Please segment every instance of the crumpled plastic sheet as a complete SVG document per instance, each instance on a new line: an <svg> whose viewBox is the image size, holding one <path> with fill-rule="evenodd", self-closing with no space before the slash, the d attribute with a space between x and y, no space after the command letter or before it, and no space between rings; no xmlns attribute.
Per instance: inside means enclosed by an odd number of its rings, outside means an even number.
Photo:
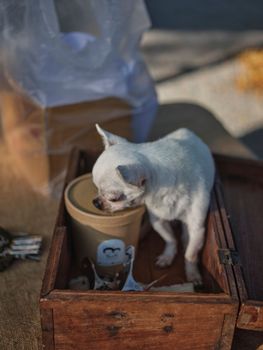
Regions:
<svg viewBox="0 0 263 350"><path fill-rule="evenodd" d="M10 85L19 90L23 91L42 107L50 107L100 99L108 96L122 98L133 106L136 114L142 114L144 109L154 113L156 106L156 95L153 82L149 74L139 51L139 44L143 32L149 28L150 22L143 0L77 0L73 1L65 0L0 0L0 61L4 70L4 74Z"/></svg>

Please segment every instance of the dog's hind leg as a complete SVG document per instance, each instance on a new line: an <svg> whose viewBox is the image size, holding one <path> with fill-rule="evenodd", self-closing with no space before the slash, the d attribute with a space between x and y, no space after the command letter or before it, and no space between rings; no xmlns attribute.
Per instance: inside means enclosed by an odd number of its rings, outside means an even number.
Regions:
<svg viewBox="0 0 263 350"><path fill-rule="evenodd" d="M198 264L198 256L199 252L203 245L204 237L204 231L205 233L204 227L196 227L193 225L186 225L185 230L187 226L188 232L188 243L185 252L185 269L187 280L196 284L200 284L202 283L202 279L199 271Z"/></svg>
<svg viewBox="0 0 263 350"><path fill-rule="evenodd" d="M185 251L185 266L186 276L188 281L193 282L197 284L201 284L202 280L199 270L198 265L198 256L204 242L205 232L205 221L208 207L209 203L209 199L204 196L202 201L196 201L192 206L192 210L190 210L186 219L183 223L183 234L184 238L187 238L187 243Z"/></svg>
<svg viewBox="0 0 263 350"><path fill-rule="evenodd" d="M173 231L169 221L160 219L153 214L149 212L150 223L151 221L152 226L157 233L164 239L165 243L165 248L163 252L160 256L157 257L156 264L160 267L170 266L177 252L177 242Z"/></svg>

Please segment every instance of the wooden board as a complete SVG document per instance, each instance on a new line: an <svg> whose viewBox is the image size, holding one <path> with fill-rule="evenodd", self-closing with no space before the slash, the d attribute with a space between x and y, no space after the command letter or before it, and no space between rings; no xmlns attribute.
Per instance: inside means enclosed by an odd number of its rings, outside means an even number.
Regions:
<svg viewBox="0 0 263 350"><path fill-rule="evenodd" d="M186 282L186 279L184 271L184 265L183 250L181 246L180 235L180 228L177 224L175 231L175 233L179 242L178 253L172 265L172 266L164 268L158 268L155 264L156 259L162 252L164 248L164 242L158 234L152 230L148 233L146 237L140 243L138 249L138 253L136 257L134 269L134 273L135 279L145 284L148 284L156 280L160 279L160 281L154 285L156 286L165 285L171 285L177 283L182 283Z"/></svg>
<svg viewBox="0 0 263 350"><path fill-rule="evenodd" d="M242 302L238 324L240 328L250 329L263 331L263 275L262 271L263 255L263 217L262 213L263 203L263 162L247 160L221 156L216 157L217 162L224 190L225 203L226 207L226 216L229 216L230 224L230 228L225 220L224 224L227 232L231 229L232 233L228 235L229 245L238 251L240 261L235 268L236 278L239 290L240 298ZM241 269L244 278L245 286L243 283L241 275Z"/></svg>
<svg viewBox="0 0 263 350"><path fill-rule="evenodd" d="M232 304L226 296L218 295L215 300L209 295L199 297L193 295L188 298L182 295L169 293L132 292L128 293L104 292L95 292L65 291L55 290L49 295L49 300L43 301L42 306L43 312L52 308L54 324L54 349L107 349L131 349L135 350L140 349L167 350L172 348L176 345L180 349L230 349L233 335L238 304ZM52 338L49 333L46 341L51 341Z"/></svg>

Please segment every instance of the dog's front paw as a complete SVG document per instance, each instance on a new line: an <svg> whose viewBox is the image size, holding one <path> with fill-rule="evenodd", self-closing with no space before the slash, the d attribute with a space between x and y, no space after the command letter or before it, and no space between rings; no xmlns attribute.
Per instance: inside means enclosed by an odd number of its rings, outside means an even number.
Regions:
<svg viewBox="0 0 263 350"><path fill-rule="evenodd" d="M168 245L167 245L163 253L157 257L156 261L156 265L159 267L165 267L171 265L173 260L175 256L177 251L176 252L176 247L174 244L170 244Z"/></svg>
<svg viewBox="0 0 263 350"><path fill-rule="evenodd" d="M156 265L159 267L165 267L171 265L171 264L173 260L174 256L163 254L159 256L158 257L156 261Z"/></svg>
<svg viewBox="0 0 263 350"><path fill-rule="evenodd" d="M185 267L186 277L188 282L193 282L194 285L202 285L202 278L198 268L197 263L188 261L189 260L185 260Z"/></svg>

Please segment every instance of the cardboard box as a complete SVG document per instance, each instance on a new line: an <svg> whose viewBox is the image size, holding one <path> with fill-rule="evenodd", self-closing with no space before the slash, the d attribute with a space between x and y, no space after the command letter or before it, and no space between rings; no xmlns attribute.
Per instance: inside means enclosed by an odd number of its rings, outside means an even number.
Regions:
<svg viewBox="0 0 263 350"><path fill-rule="evenodd" d="M0 96L2 123L4 136L14 160L14 163L20 173L22 173L33 188L44 193L56 192L60 193L59 188L62 187L69 154L73 146L77 146L83 148L90 148L98 150L102 150L102 143L94 127L95 123L99 123L108 130L125 137L131 138L132 133L131 128L131 108L127 103L119 99L114 98L110 98L102 100L46 109L40 107L24 96L13 92L1 91Z"/></svg>

